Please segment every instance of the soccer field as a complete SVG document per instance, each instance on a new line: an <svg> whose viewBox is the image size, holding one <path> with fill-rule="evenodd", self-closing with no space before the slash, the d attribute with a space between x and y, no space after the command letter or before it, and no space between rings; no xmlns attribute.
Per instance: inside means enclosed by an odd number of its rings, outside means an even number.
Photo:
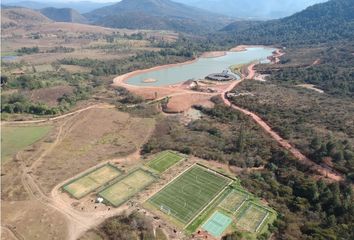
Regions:
<svg viewBox="0 0 354 240"><path fill-rule="evenodd" d="M173 165L182 160L184 158L183 157L171 151L164 151L160 153L155 157L155 158L148 162L147 166L161 173L165 171Z"/></svg>
<svg viewBox="0 0 354 240"><path fill-rule="evenodd" d="M197 214L232 181L232 180L198 165L195 165L189 169L166 186L151 198L150 197L149 202L161 211L175 218L185 225Z"/></svg>
<svg viewBox="0 0 354 240"><path fill-rule="evenodd" d="M63 189L66 191L75 198L79 199L83 197L94 190L122 174L121 173L117 168L116 168L108 164L105 165L94 170L78 178L63 186Z"/></svg>
<svg viewBox="0 0 354 240"><path fill-rule="evenodd" d="M114 206L117 207L123 203L135 194L143 189L152 183L156 179L153 175L146 171L141 169L139 169L130 173L126 176L117 182L100 192L99 195Z"/></svg>

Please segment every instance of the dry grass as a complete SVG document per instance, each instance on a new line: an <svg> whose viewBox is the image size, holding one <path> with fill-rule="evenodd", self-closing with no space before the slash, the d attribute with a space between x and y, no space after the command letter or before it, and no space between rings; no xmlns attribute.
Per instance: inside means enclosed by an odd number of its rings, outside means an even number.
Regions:
<svg viewBox="0 0 354 240"><path fill-rule="evenodd" d="M149 119L131 118L127 113L123 113L113 109L91 109L76 116L67 124L64 137L51 153L44 157L43 161L35 168L34 173L35 177L45 192L49 193L55 185L105 160L111 159L127 155L138 150L138 149L154 126L154 119Z"/></svg>
<svg viewBox="0 0 354 240"><path fill-rule="evenodd" d="M69 95L73 93L73 87L69 86L56 86L54 87L44 88L23 92L24 95L28 97L31 101L36 102L41 102L46 104L50 106L57 106L58 104L58 98L62 97L65 94L69 94Z"/></svg>
<svg viewBox="0 0 354 240"><path fill-rule="evenodd" d="M2 201L1 207L2 217L2 225L9 225L14 228L15 226L15 231L25 239L27 240L50 239L54 240L55 239L60 240L66 238L67 230L65 218L57 212L47 208L47 207L36 201L20 201L14 202Z"/></svg>

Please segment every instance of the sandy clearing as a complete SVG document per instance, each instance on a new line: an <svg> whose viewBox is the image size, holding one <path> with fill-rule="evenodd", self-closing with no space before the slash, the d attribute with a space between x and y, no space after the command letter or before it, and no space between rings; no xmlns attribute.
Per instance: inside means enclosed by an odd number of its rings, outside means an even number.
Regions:
<svg viewBox="0 0 354 240"><path fill-rule="evenodd" d="M201 55L200 58L212 58L224 56L228 53L225 51L213 51L211 52L206 52Z"/></svg>
<svg viewBox="0 0 354 240"><path fill-rule="evenodd" d="M316 88L316 86L312 84L300 84L296 86L308 89L315 91L319 93L324 93L324 91L320 89Z"/></svg>
<svg viewBox="0 0 354 240"><path fill-rule="evenodd" d="M165 109L165 112L170 113L177 113L184 112L191 108L194 104L202 105L206 107L212 107L214 104L210 101L211 95L200 94L199 95L197 91L196 93L187 93L180 95L172 97L169 101L167 105L167 109Z"/></svg>

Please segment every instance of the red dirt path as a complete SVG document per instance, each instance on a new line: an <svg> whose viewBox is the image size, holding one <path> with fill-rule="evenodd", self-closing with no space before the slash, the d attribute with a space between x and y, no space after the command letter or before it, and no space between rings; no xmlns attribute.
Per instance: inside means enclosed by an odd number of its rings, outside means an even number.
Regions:
<svg viewBox="0 0 354 240"><path fill-rule="evenodd" d="M240 81L235 82L228 87L221 95L224 103L229 106L247 115L253 119L258 125L262 127L264 131L268 133L279 145L286 149L296 158L301 162L306 165L307 165L313 170L325 177L335 181L340 181L344 179L342 175L336 172L332 169L328 167L324 167L314 162L309 159L304 155L295 147L291 145L288 141L284 139L279 135L263 120L257 115L245 109L239 107L233 104L226 98L226 94L240 84L243 80L248 79L253 79L255 75L255 71L254 68L255 64L251 64L248 68L248 72L249 72L248 76Z"/></svg>

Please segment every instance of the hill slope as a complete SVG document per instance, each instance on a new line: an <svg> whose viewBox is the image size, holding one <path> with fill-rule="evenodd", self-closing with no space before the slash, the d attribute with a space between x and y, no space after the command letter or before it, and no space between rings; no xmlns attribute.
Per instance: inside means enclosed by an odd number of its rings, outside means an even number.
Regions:
<svg viewBox="0 0 354 240"><path fill-rule="evenodd" d="M41 13L47 17L57 22L67 22L82 23L86 23L87 21L87 19L75 10L70 8L58 8L48 7L50 8L45 8L40 10Z"/></svg>
<svg viewBox="0 0 354 240"><path fill-rule="evenodd" d="M243 31L237 30L237 24L232 24L224 28L224 31L231 35L230 37L234 38L238 42L257 44L271 44L280 43L285 45L317 43L327 42L341 40L354 40L354 0L332 0L325 3L317 4L289 17L278 20L274 20L259 24Z"/></svg>
<svg viewBox="0 0 354 240"><path fill-rule="evenodd" d="M112 4L114 3L105 3L86 1L71 1L67 2L53 1L32 1L10 0L2 0L2 4L9 6L17 6L22 7L39 10L40 9L51 7L60 8L70 8L74 9L80 13L86 13L102 7L107 6Z"/></svg>
<svg viewBox="0 0 354 240"><path fill-rule="evenodd" d="M288 16L304 9L307 7L320 2L324 2L328 0L324 0L259 0L251 0L253 1L245 0L174 0L174 1L197 7L203 9L212 9L215 13L223 14L228 16L241 18L252 19L272 19L284 17Z"/></svg>
<svg viewBox="0 0 354 240"><path fill-rule="evenodd" d="M215 14L168 0L124 0L113 5L101 8L93 11L85 15L92 23L105 26L112 27L138 29L136 28L151 29L168 29L187 32L196 31L204 31L208 29L216 29L225 25L229 20L223 16Z"/></svg>
<svg viewBox="0 0 354 240"><path fill-rule="evenodd" d="M36 26L40 24L53 22L51 20L39 12L30 9L24 8L2 8L1 11L1 27L4 29L14 27Z"/></svg>

